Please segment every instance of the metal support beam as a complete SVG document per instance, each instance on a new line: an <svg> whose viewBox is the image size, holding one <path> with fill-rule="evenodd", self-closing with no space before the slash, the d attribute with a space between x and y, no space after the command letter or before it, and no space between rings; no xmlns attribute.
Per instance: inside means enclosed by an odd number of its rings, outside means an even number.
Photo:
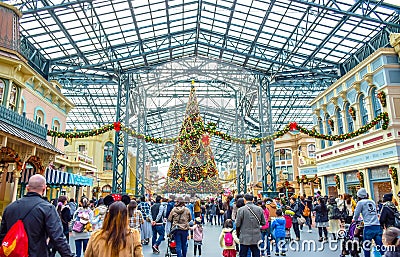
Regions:
<svg viewBox="0 0 400 257"><path fill-rule="evenodd" d="M264 137L273 133L272 126L271 99L269 87L269 82L267 78L263 76L259 75L258 77L259 81L258 96L259 120L260 128L260 136ZM274 155L274 145L273 141L269 141L260 145L260 150L262 167L263 181L263 195L271 195L275 194L276 188L276 177Z"/></svg>
<svg viewBox="0 0 400 257"><path fill-rule="evenodd" d="M128 134L120 131L115 131L114 154L113 158L114 160L113 173L112 192L122 194L126 193L126 185L127 163L128 141ZM129 90L131 83L129 76L123 76L123 78L119 77L118 96L116 100L117 101L116 120L124 124L128 124L129 118L128 111L129 94Z"/></svg>
<svg viewBox="0 0 400 257"><path fill-rule="evenodd" d="M246 169L245 162L245 145L241 144L236 144L236 161L237 183L237 189L238 193L246 193L247 191ZM240 116L239 111L238 104L239 100L240 99L236 98L235 104L237 108L236 109L235 119L236 131L236 136L239 137L243 137L244 135L244 121L242 117ZM239 124L240 121L240 126Z"/></svg>

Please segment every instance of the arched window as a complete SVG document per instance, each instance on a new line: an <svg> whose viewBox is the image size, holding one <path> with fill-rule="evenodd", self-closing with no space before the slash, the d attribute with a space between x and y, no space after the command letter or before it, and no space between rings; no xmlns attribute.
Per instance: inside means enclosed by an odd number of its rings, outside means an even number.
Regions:
<svg viewBox="0 0 400 257"><path fill-rule="evenodd" d="M283 171L282 172L284 175L289 181L293 181L293 166L291 165L292 161L292 150L290 149L286 149L282 148L274 151L275 163L275 167L277 172Z"/></svg>
<svg viewBox="0 0 400 257"><path fill-rule="evenodd" d="M359 99L359 103L361 118L362 126L366 125L368 122L368 113L365 104L365 99L363 94L360 94Z"/></svg>
<svg viewBox="0 0 400 257"><path fill-rule="evenodd" d="M372 88L371 93L372 104L373 106L374 118L376 118L382 111L380 102L378 100L377 95L376 88ZM380 122L376 125L376 129L379 129L381 126L381 122Z"/></svg>
<svg viewBox="0 0 400 257"><path fill-rule="evenodd" d="M307 146L308 156L310 158L315 158L315 154L316 148L314 144L310 144Z"/></svg>
<svg viewBox="0 0 400 257"><path fill-rule="evenodd" d="M351 104L347 103L345 105L345 112L346 118L348 129L348 131L346 132L350 133L354 131L354 126L353 119L350 114L349 111L350 105Z"/></svg>
<svg viewBox="0 0 400 257"><path fill-rule="evenodd" d="M2 104L3 100L4 93L5 89L5 83L4 81L0 79L0 104Z"/></svg>
<svg viewBox="0 0 400 257"><path fill-rule="evenodd" d="M328 122L330 118L329 114L326 114L325 117L325 124L327 132L327 135L332 135L332 129ZM328 141L328 146L332 146L333 141L332 143L332 141Z"/></svg>
<svg viewBox="0 0 400 257"><path fill-rule="evenodd" d="M319 118L318 121L319 128L319 132L320 134L324 134L324 132L323 123L321 118ZM325 147L325 141L321 139L320 141L321 143L321 149L324 149Z"/></svg>
<svg viewBox="0 0 400 257"><path fill-rule="evenodd" d="M343 118L341 113L341 109L339 108L336 109L336 114L337 120L338 132L337 130L338 135L344 134L344 127ZM344 140L340 140L341 142Z"/></svg>
<svg viewBox="0 0 400 257"><path fill-rule="evenodd" d="M35 120L36 123L43 126L44 122L44 115L43 111L39 110L37 110Z"/></svg>
<svg viewBox="0 0 400 257"><path fill-rule="evenodd" d="M52 128L53 131L60 131L60 122L58 120L54 120ZM56 146L58 142L57 137L53 137L52 139L52 143L55 147Z"/></svg>
<svg viewBox="0 0 400 257"><path fill-rule="evenodd" d="M114 147L113 143L109 142L106 142L104 148L104 154L103 167L103 171L112 171L113 167L113 153Z"/></svg>
<svg viewBox="0 0 400 257"><path fill-rule="evenodd" d="M10 109L15 111L16 110L17 100L18 89L16 85L12 85L10 93L9 103L9 107Z"/></svg>

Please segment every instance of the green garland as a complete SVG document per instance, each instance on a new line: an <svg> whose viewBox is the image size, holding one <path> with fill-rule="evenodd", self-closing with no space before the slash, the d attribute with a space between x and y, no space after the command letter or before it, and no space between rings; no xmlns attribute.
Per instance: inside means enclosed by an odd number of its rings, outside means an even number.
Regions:
<svg viewBox="0 0 400 257"><path fill-rule="evenodd" d="M268 136L260 138L238 138L217 130L215 123L209 123L205 126L201 126L201 122L194 123L195 131L180 137L166 138L157 138L147 135L139 133L132 129L127 127L119 122L114 122L114 124L109 124L97 129L89 130L91 131L75 132L62 132L50 130L47 133L48 136L60 138L82 138L94 136L102 134L112 130L113 129L117 131L117 132L121 130L133 137L157 144L173 144L179 141L181 142L191 138L196 138L200 139L206 132L212 135L217 136L226 141L242 144L250 144L254 145L274 140L281 137L292 130L297 130L314 138L333 141L345 140L353 138L362 134L368 131L378 124L378 123L383 120L382 129L387 130L389 123L389 117L387 112L383 112L370 122L357 130L353 132L339 135L327 135L318 133L315 129L309 130L293 122L287 125L282 129Z"/></svg>

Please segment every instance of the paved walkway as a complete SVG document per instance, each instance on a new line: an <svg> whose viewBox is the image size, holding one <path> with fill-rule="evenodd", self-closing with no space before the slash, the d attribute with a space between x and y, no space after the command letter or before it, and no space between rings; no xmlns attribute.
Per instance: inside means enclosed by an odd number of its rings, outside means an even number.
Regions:
<svg viewBox="0 0 400 257"><path fill-rule="evenodd" d="M340 243L331 242L331 247L328 242L323 244L318 242L318 234L316 229L314 228L312 233L308 233L305 229L301 234L301 241L298 242L294 241L288 246L289 250L287 253L287 257L335 257L339 257L340 253ZM202 249L202 257L222 257L222 250L219 245L219 237L221 230L221 226L212 226L207 224L204 228L204 237ZM161 253L158 256L152 253L151 245L147 245L143 246L144 257L165 257L166 249L166 240L160 246ZM187 257L194 257L193 252L193 240L189 240L188 254ZM70 242L72 251L75 252L75 246L72 236ZM275 252L272 252L272 257L275 257ZM292 238L295 237L292 229Z"/></svg>

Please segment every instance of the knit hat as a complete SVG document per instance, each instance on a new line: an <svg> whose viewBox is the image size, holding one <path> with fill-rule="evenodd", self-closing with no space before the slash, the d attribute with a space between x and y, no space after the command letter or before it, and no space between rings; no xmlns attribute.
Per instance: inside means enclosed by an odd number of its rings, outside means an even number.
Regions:
<svg viewBox="0 0 400 257"><path fill-rule="evenodd" d="M393 194L391 193L387 193L389 194L385 194L383 197L383 201L385 202L390 201L392 201L393 197Z"/></svg>
<svg viewBox="0 0 400 257"><path fill-rule="evenodd" d="M368 194L367 193L366 189L364 188L360 188L357 193L357 197L362 198L366 198Z"/></svg>

